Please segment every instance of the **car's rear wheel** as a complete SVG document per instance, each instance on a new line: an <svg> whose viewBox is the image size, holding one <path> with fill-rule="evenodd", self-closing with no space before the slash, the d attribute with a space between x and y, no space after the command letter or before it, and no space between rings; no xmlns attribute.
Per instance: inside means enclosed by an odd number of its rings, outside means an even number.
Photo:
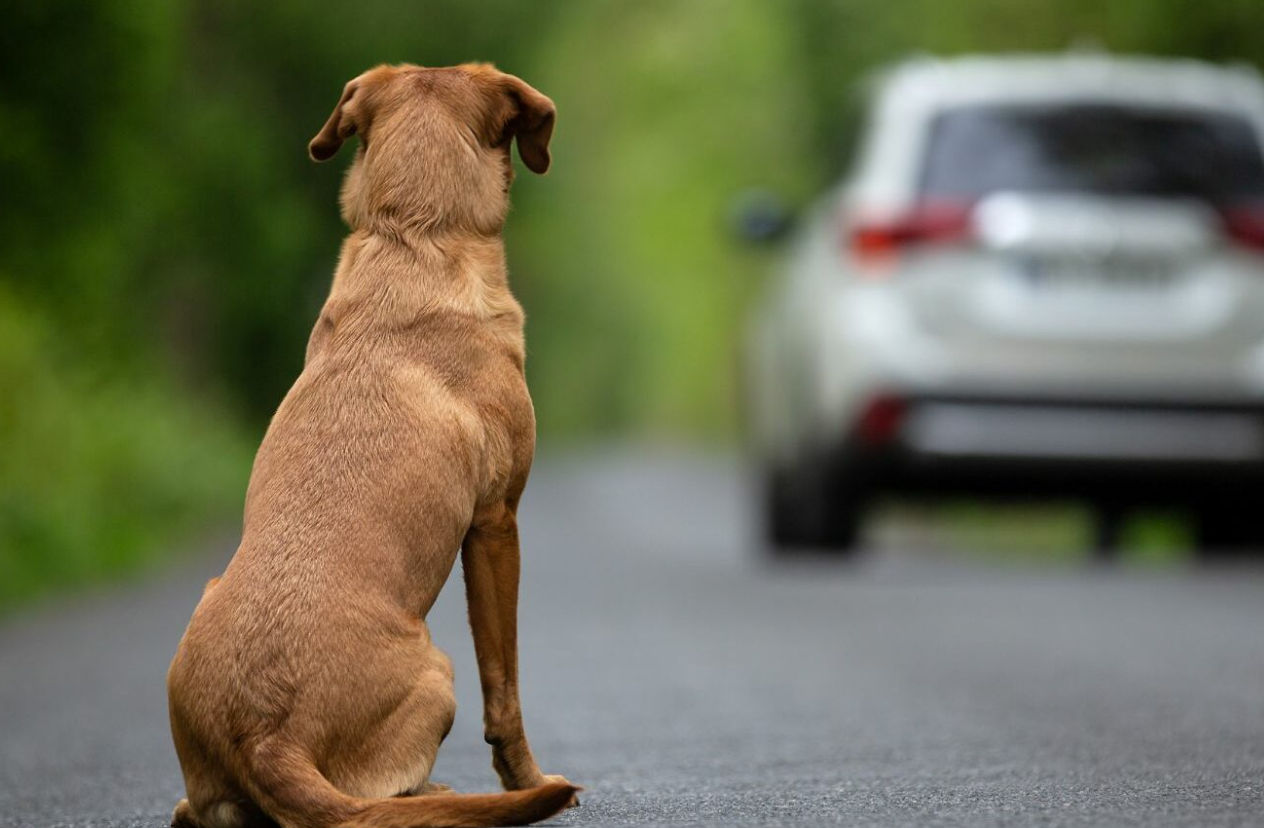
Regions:
<svg viewBox="0 0 1264 828"><path fill-rule="evenodd" d="M817 470L798 469L791 471L769 468L763 475L763 505L766 538L775 555L814 550L828 550L837 554L851 554L856 549L865 507L864 498L833 480L830 475Z"/></svg>

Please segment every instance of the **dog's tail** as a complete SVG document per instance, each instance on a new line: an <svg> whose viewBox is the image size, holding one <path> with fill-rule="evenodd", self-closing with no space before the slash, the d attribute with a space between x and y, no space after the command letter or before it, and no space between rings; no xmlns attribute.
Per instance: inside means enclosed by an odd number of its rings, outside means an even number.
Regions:
<svg viewBox="0 0 1264 828"><path fill-rule="evenodd" d="M490 794L441 793L376 800L357 799L338 791L311 762L297 752L284 747L264 746L254 752L250 785L260 807L272 818L283 825L319 826L326 828L473 828L480 826L524 825L552 816L567 806L580 789L566 782L549 782L532 789Z"/></svg>
<svg viewBox="0 0 1264 828"><path fill-rule="evenodd" d="M482 826L525 825L552 816L567 806L578 790L575 786L562 782L549 782L533 789L491 794L462 794L444 793L373 801L365 809L341 824L338 828L426 828L430 826Z"/></svg>

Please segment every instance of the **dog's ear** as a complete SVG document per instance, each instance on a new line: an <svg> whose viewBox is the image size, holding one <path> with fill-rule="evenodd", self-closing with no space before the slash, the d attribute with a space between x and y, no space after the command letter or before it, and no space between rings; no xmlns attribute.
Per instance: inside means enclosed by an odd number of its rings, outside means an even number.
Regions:
<svg viewBox="0 0 1264 828"><path fill-rule="evenodd" d="M556 117L556 107L550 99L516 76L504 74L501 79L501 89L509 105L507 109L508 118L502 131L503 139L516 138L519 155L528 169L537 174L545 173L550 165L549 145Z"/></svg>
<svg viewBox="0 0 1264 828"><path fill-rule="evenodd" d="M327 161L336 154L346 139L361 130L360 118L362 101L358 100L361 87L361 78L355 78L347 83L337 104L329 118L321 129L308 145L308 153L312 160L319 162Z"/></svg>

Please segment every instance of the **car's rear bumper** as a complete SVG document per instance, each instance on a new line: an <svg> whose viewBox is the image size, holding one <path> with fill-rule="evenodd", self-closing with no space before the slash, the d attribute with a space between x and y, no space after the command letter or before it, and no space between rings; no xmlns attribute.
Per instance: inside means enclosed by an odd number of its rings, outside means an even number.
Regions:
<svg viewBox="0 0 1264 828"><path fill-rule="evenodd" d="M1020 496L1051 495L1122 498L1186 503L1248 493L1254 488L1264 495L1264 403L1228 401L1197 404L988 397L897 397L898 416L891 416L892 399L884 401L883 429L863 421L848 427L837 444L824 452L837 476L859 491L954 492Z"/></svg>

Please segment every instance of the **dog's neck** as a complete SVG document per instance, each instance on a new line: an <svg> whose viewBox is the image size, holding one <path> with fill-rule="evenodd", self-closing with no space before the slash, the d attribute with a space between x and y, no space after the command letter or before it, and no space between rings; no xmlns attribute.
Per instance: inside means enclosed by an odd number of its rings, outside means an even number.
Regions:
<svg viewBox="0 0 1264 828"><path fill-rule="evenodd" d="M361 232L397 240L407 245L418 245L429 239L458 236L499 240L503 231L507 212L507 205L471 216L456 215L424 199L413 202L378 204L370 210L365 208L365 199L344 195L342 205L342 217L354 233Z"/></svg>
<svg viewBox="0 0 1264 828"><path fill-rule="evenodd" d="M522 311L509 289L502 238L497 234L399 228L385 229L381 227L354 230L345 240L326 309L351 312L358 308L371 309L377 323L388 325L407 324L421 314L454 313L471 319L509 321L521 331Z"/></svg>

